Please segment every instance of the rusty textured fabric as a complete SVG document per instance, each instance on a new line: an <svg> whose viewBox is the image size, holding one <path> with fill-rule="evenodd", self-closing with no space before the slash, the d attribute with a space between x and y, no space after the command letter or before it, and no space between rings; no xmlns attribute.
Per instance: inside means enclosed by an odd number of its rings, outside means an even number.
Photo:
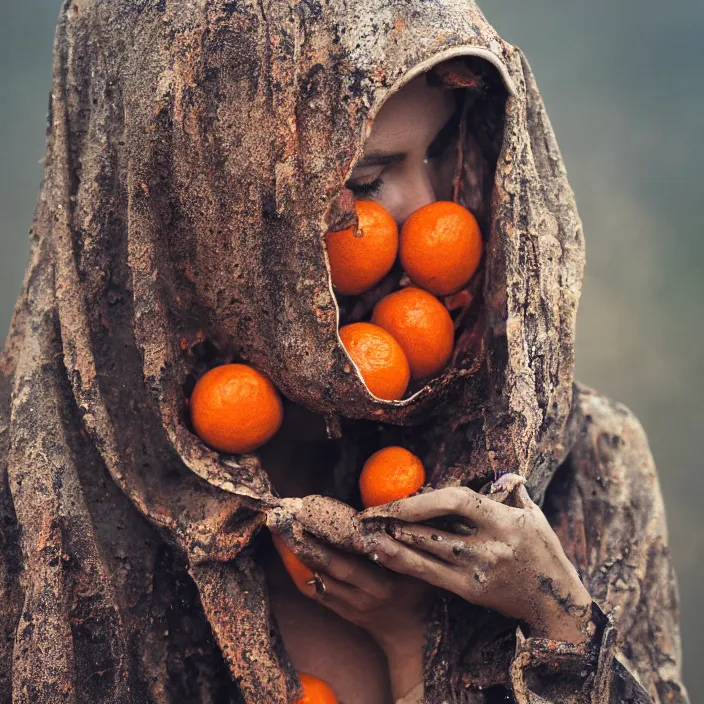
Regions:
<svg viewBox="0 0 704 704"><path fill-rule="evenodd" d="M45 171L31 233L30 263L0 365L0 702L98 702L292 702L300 691L270 611L256 548L267 510L278 502L256 455L229 457L208 450L187 427L187 396L197 376L214 364L243 359L269 375L285 396L325 416L332 440L342 448L334 482L344 500L370 436L400 441L423 457L434 486L481 485L505 469L521 474L545 510L594 598L598 633L586 648L524 637L516 624L452 599L439 600L427 639L425 680L427 702L610 702L687 702L680 675L677 599L660 492L644 434L630 413L573 382L574 325L584 260L582 231L563 164L530 68L519 50L500 39L471 1L64 0L57 28ZM466 318L450 369L402 402L382 402L369 393L336 336L341 311L331 291L323 234L354 220L353 199L344 186L383 100L414 76L453 58L435 72L447 86L469 91L478 75L483 87L465 102L454 196L478 215L486 240L480 312Z"/></svg>

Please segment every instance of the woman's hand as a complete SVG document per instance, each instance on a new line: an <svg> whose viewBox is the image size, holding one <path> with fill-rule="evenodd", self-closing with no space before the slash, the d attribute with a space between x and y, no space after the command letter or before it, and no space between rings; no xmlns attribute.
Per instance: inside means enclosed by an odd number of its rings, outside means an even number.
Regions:
<svg viewBox="0 0 704 704"><path fill-rule="evenodd" d="M311 497L295 504L290 502L286 513L269 516L268 525L271 532L280 537L299 559L319 577L308 583L297 584L299 591L370 634L387 657L394 699L404 696L423 680L423 645L433 588L423 581L392 572L372 563L365 557L338 549L315 537L310 533L326 533L329 526L329 513L326 509L334 508L336 517L335 532L348 531L348 536L358 532L354 520L355 511L351 508L321 497ZM295 518L296 530L291 530L291 512ZM353 537L350 542L360 548L361 542ZM317 522L325 522L327 516L328 523L321 527ZM345 518L349 518L349 525L345 527Z"/></svg>
<svg viewBox="0 0 704 704"><path fill-rule="evenodd" d="M369 633L385 652L393 648L397 642L410 637L417 641L416 636L424 632L429 610L431 586L422 581L391 572L371 563L368 559L340 551L309 536L303 545L296 545L281 534L279 536L304 564L321 578L298 586L300 591Z"/></svg>
<svg viewBox="0 0 704 704"><path fill-rule="evenodd" d="M370 534L374 544L367 549L373 560L398 573L414 577L451 592L470 602L522 621L529 627L531 635L578 643L587 640L591 614L591 598L565 554L558 539L541 510L530 498L520 477L508 475L501 480L506 485L511 484L516 506L508 506L464 487L455 487L436 490L364 511L358 516L363 522L393 519L387 527L392 537L380 530ZM418 523L446 516L458 516L472 528L463 534L435 529Z"/></svg>

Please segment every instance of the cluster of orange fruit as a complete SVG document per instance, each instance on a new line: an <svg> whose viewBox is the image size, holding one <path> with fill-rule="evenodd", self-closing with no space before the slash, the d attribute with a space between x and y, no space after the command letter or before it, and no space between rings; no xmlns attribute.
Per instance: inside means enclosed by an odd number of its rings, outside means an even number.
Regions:
<svg viewBox="0 0 704 704"><path fill-rule="evenodd" d="M370 391L379 398L396 401L404 396L411 378L421 381L440 372L450 360L454 344L454 325L446 306L438 297L449 296L465 286L477 270L482 256L482 238L476 221L470 212L455 203L438 202L420 208L405 221L400 236L394 219L379 203L363 200L356 203L359 227L327 234L327 245L333 286L340 295L361 295L375 286L392 270L397 257L414 285L389 294L375 305L369 322L357 322L343 326L338 334ZM246 364L227 364L212 369L199 379L189 400L191 421L196 434L214 449L228 453L248 453L261 446L275 435L283 421L283 405L277 389L267 377ZM427 477L421 460L403 447L393 446L376 451L364 464L358 484L363 505L367 508L410 496L422 487ZM280 537L273 535L274 544L288 573L301 591L312 589L313 572L289 549ZM305 693L297 704L336 704L337 700L331 686L311 674L298 673Z"/></svg>
<svg viewBox="0 0 704 704"><path fill-rule="evenodd" d="M342 295L357 295L369 290L382 280L393 267L397 256L414 285L391 293L376 303L369 322L350 323L339 330L340 338L371 392L380 399L397 400L403 397L411 379L425 379L441 371L451 356L454 344L454 324L447 308L437 297L453 294L466 285L479 267L483 248L481 234L476 220L470 212L456 203L443 201L428 204L411 214L405 221L400 234L393 217L376 201L358 201L356 205L359 227L327 234L327 247L333 286ZM269 379L247 364L227 364L210 370L198 381L190 399L190 412L194 430L205 442L220 451L231 453L249 453L268 441L279 430L283 417L282 403L277 391Z"/></svg>
<svg viewBox="0 0 704 704"><path fill-rule="evenodd" d="M189 405L192 424L197 435L207 444L220 451L230 453L244 453L252 451L266 442L278 431L283 419L283 405L277 390L268 378L246 364L228 364L213 368L200 378L191 395ZM425 471L420 460L404 448L393 446L378 451L367 460L360 476L360 493L365 507L375 506L412 494L422 486L425 480Z"/></svg>
<svg viewBox="0 0 704 704"><path fill-rule="evenodd" d="M466 285L478 269L482 257L483 241L477 221L467 209L453 202L439 201L421 207L406 219L399 235L397 224L388 211L376 201L357 201L358 227L327 234L327 249L333 287L341 295L359 295L373 288L391 271L398 255L402 267L414 285L391 293L377 303L368 322L356 322L342 327L339 332L342 343L357 366L369 390L380 399L400 400L405 394L411 379L422 380L437 374L447 365L454 347L454 325L448 309L437 297L454 294Z"/></svg>

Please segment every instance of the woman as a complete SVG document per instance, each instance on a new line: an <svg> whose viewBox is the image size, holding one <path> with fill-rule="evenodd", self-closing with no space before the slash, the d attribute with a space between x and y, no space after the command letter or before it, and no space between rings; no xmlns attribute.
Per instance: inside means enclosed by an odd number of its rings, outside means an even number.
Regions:
<svg viewBox="0 0 704 704"><path fill-rule="evenodd" d="M2 582L0 691L5 701L190 702L293 702L301 695L295 671L306 668L331 681L341 702L536 702L687 701L680 679L676 600L659 489L644 434L630 412L573 382L573 331L583 260L581 229L563 166L529 67L518 50L499 39L473 3L255 3L74 0L64 3L59 21L45 175L34 221L30 265L1 364ZM325 257L325 232L354 222L354 196L379 199L399 222L426 201L451 197L475 212L487 242L482 281L473 296L480 305L461 311L451 368L401 403L375 399L351 366L337 335L338 322L364 315L367 306L334 299ZM209 367L240 358L268 375L288 400L281 434L255 455L233 457L212 452L188 429L187 399L195 379ZM423 458L434 491L360 515L355 488L360 465L376 448L399 443ZM310 591L295 593L269 545L265 523L318 572ZM438 516L446 523L429 531L424 522Z"/></svg>

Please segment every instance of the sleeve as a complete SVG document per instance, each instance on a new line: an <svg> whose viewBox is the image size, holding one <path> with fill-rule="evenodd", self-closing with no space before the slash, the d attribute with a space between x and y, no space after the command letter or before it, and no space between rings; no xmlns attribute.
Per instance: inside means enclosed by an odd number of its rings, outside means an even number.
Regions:
<svg viewBox="0 0 704 704"><path fill-rule="evenodd" d="M594 600L592 616L595 632L590 641L581 646L538 638L525 638L519 628L515 654L509 671L516 704L621 704L687 704L689 699L681 678L678 592L667 543L667 528L659 483L645 433L633 414L623 406L582 388L579 400L581 413L577 440L569 457L552 484L543 507L566 551Z"/></svg>

